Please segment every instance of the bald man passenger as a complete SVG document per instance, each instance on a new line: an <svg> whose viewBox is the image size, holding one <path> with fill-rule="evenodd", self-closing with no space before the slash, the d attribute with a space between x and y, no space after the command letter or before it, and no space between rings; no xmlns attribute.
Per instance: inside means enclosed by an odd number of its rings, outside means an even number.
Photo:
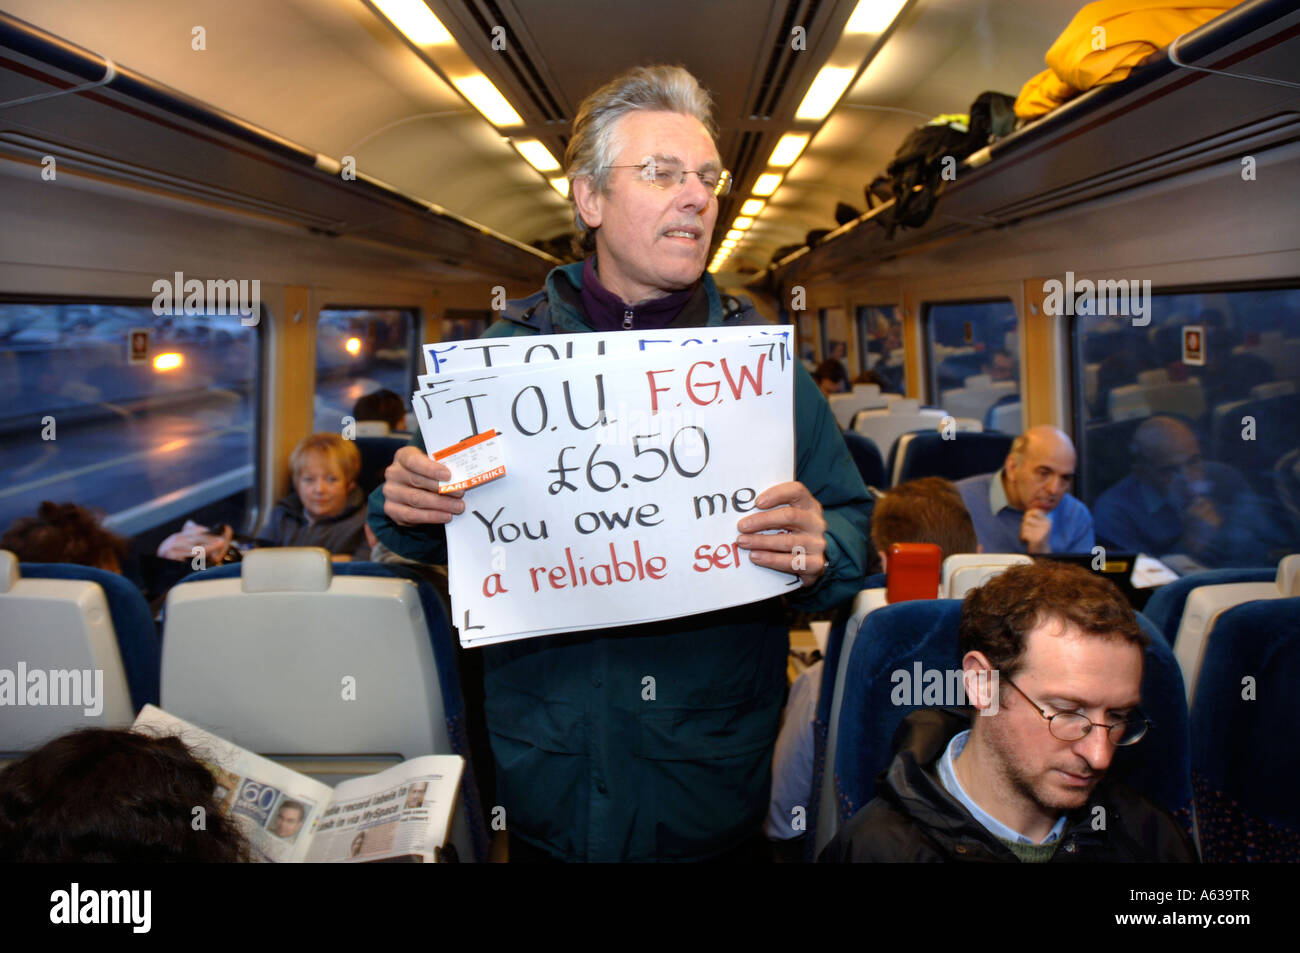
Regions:
<svg viewBox="0 0 1300 953"><path fill-rule="evenodd" d="M1087 553L1094 547L1093 519L1087 507L1068 492L1073 482L1077 457L1073 443L1067 435L1053 426L1036 426L1017 437L1000 471L974 476L958 482L957 487L971 515L979 543L985 553Z"/></svg>

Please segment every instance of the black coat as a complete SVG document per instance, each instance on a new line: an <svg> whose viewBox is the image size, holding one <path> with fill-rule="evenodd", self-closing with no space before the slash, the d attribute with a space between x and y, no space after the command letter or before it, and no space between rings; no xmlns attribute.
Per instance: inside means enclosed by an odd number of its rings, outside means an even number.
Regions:
<svg viewBox="0 0 1300 953"><path fill-rule="evenodd" d="M369 549L364 530L366 515L366 497L358 487L352 486L341 513L314 521L310 520L301 499L296 491L292 491L279 501L256 539L257 545L268 547L322 547L337 555L347 555L361 560L368 559Z"/></svg>
<svg viewBox="0 0 1300 953"><path fill-rule="evenodd" d="M895 758L878 782L878 796L849 820L822 852L821 862L938 862L951 861L1018 862L1016 855L976 820L938 781L937 764L952 737L971 726L969 717L962 712L932 709L915 712L900 725L895 741ZM1170 814L1116 780L1100 781L1087 805L1070 814L1052 862L1197 862L1195 850L1186 832ZM1104 829L1094 829L1097 819L1104 819ZM1098 804L1105 809L1104 815L1094 812Z"/></svg>

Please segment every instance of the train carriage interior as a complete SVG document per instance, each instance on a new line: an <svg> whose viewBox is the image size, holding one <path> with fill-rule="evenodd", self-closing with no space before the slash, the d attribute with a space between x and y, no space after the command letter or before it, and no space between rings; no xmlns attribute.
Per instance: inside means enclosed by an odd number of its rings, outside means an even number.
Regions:
<svg viewBox="0 0 1300 953"><path fill-rule="evenodd" d="M1114 771L1179 821L1203 861L1300 861L1300 801L1277 795L1300 781L1300 725L1287 697L1300 660L1300 9L1285 0L1207 0L1202 5L1070 0L661 0L653 5L575 0L0 0L0 609L0 767L79 727L127 728L148 703L332 786L426 754L461 754L467 764L448 841L460 861L528 860L569 836L510 837L495 821L522 797L508 760L540 727L508 733L492 689L498 647L468 647L446 558L407 558L376 537L395 458L422 432L411 395L425 387L425 346L476 340L559 268L586 260L564 164L581 102L633 66L680 64L711 94L720 169L698 175L717 207L713 232L694 237L711 286L793 332L790 349L824 394L826 419L865 487L863 526L896 488L925 477L967 482L1025 451L1022 433L1056 427L1075 460L1063 486L1088 517L1088 541L1063 557L1117 582L1146 637L1142 707L1154 727L1142 746L1117 754ZM810 763L792 829L762 837L756 809L744 820L762 861L813 861L876 793L896 726L922 703L890 704L889 669L954 668L960 599L1040 550L948 555L923 597L899 607L903 559L880 564L872 536L845 600L811 609L764 602L789 637L784 712L806 691ZM101 672L102 711L24 702L19 668ZM310 491L371 512L332 553L305 548L324 504ZM342 439L347 489L307 490L329 440L303 448L312 434ZM48 534L88 532L81 507L107 556L40 556ZM350 708L317 691L343 673L386 688ZM403 403L383 421L357 413L380 390ZM693 757L724 765L744 747L729 737ZM1235 704L1244 676L1260 683L1257 706ZM589 841L564 859L617 860ZM684 796L664 813L700 826ZM774 721L760 772L771 778Z"/></svg>

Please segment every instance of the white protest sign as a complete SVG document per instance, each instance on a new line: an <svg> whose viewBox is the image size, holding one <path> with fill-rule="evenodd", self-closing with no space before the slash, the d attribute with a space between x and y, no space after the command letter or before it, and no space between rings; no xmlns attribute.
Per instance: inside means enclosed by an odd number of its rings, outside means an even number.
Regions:
<svg viewBox="0 0 1300 953"><path fill-rule="evenodd" d="M756 566L735 545L738 523L764 489L794 479L793 363L782 328L762 342L753 340L753 328L724 344L703 343L652 350L618 345L621 355L592 360L547 359L522 365L444 369L414 401L426 447L436 452L492 429L500 435L506 474L465 492L466 511L446 526L453 618L465 645L653 621L744 604L778 595L801 584L797 576ZM561 342L550 336L518 339L530 345Z"/></svg>

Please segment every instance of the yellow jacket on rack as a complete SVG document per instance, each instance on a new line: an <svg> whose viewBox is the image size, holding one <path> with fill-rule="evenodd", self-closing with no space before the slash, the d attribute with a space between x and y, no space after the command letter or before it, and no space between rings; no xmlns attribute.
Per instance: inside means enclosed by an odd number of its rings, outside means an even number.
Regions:
<svg viewBox="0 0 1300 953"><path fill-rule="evenodd" d="M1079 93L1098 85L1122 81L1143 60L1166 47L1177 38L1240 4L1243 0L1189 0L1183 4L1176 0L1100 0L1082 8L1049 49L1044 60L1050 68L1036 75L1024 85L1014 106L1018 118L1036 118L1054 109Z"/></svg>

